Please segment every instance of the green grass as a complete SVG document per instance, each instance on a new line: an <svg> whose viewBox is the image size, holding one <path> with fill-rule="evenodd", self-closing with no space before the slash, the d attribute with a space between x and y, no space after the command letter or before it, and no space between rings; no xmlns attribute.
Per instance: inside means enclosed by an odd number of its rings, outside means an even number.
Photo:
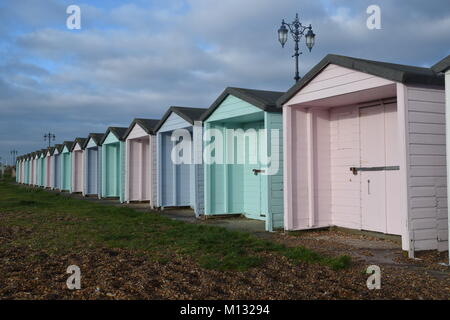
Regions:
<svg viewBox="0 0 450 320"><path fill-rule="evenodd" d="M230 231L220 227L192 224L172 220L156 214L140 212L129 208L109 206L70 198L38 189L14 185L8 182L0 182L0 224L8 226L18 226L26 230L9 244L15 246L28 246L53 252L82 249L88 247L105 246L113 248L121 248L132 249L147 255L151 259L166 263L176 254L187 256L195 260L201 267L219 270L233 270L244 271L262 264L264 260L262 253L273 253L285 256L295 263L304 262L325 265L337 270L345 268L351 263L348 256L328 257L302 247L289 248L283 245L260 239L246 232Z"/></svg>

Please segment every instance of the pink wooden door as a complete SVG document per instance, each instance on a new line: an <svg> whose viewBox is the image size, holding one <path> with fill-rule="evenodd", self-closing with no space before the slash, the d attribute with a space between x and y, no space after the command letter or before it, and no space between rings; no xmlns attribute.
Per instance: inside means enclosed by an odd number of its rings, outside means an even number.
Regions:
<svg viewBox="0 0 450 320"><path fill-rule="evenodd" d="M401 234L400 204L400 200L398 196L398 191L401 186L398 167L399 163L398 133L397 114L396 103L365 108L360 108L361 168L371 169L377 168L373 171L358 171L361 176L361 229L392 234Z"/></svg>
<svg viewBox="0 0 450 320"><path fill-rule="evenodd" d="M149 201L150 199L150 190L149 186L150 180L150 174L149 165L150 167L149 158L149 147L150 149L149 139L147 138L148 139L143 139L141 143L141 158L142 160L141 167L142 187L141 185L142 190L141 195L142 193L141 200L144 201Z"/></svg>
<svg viewBox="0 0 450 320"><path fill-rule="evenodd" d="M141 159L140 158L140 145L139 140L130 140L130 145L129 149L130 153L129 160L130 166L129 171L130 175L129 180L130 186L129 195L130 201L141 201L140 190L140 185L142 182L142 177L140 174Z"/></svg>
<svg viewBox="0 0 450 320"><path fill-rule="evenodd" d="M361 229L380 232L386 232L386 190L385 171L358 171L361 176ZM360 115L361 166L361 168L385 167L385 144L384 111L384 106L374 106L376 107L360 108Z"/></svg>

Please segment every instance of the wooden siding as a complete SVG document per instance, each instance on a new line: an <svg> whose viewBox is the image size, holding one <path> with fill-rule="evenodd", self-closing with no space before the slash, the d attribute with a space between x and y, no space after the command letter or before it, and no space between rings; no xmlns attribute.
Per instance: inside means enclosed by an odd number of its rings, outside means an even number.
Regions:
<svg viewBox="0 0 450 320"><path fill-rule="evenodd" d="M207 122L217 121L221 120L225 120L237 117L251 114L260 113L262 110L232 95L228 95L216 110L211 114L207 120Z"/></svg>
<svg viewBox="0 0 450 320"><path fill-rule="evenodd" d="M281 113L271 113L265 112L265 121L268 132L267 148L269 156L273 156L275 151L272 147L278 147L278 157L279 165L278 170L267 176L268 178L268 185L267 198L268 216L266 220L266 230L272 230L275 228L284 228L283 199L283 122ZM270 132L272 129L279 130L279 134L278 138Z"/></svg>
<svg viewBox="0 0 450 320"><path fill-rule="evenodd" d="M194 163L191 168L191 172L193 172L193 176L192 178L195 183L193 195L194 209L197 215L203 215L205 210L204 209L204 199L205 195L204 190L204 173L202 161L203 157L203 126L201 122L195 122L193 129L193 157Z"/></svg>
<svg viewBox="0 0 450 320"><path fill-rule="evenodd" d="M407 115L409 142L409 172L408 176L409 204L409 224L412 245L415 251L435 249L448 250L447 180L445 130L445 94L443 90L410 87L406 87L406 98L408 109Z"/></svg>
<svg viewBox="0 0 450 320"><path fill-rule="evenodd" d="M289 101L286 105L293 105L301 103L345 94L383 86L393 84L393 82L382 78L336 65L330 64Z"/></svg>
<svg viewBox="0 0 450 320"><path fill-rule="evenodd" d="M446 137L450 137L450 70L447 70L445 77L445 85L446 105L445 109L446 117ZM450 263L450 240L449 242L450 236L450 212L447 208L447 226L448 230L447 239L448 245L447 249L449 253L449 265ZM447 174L447 185L449 184L450 174L450 162L449 158L446 158ZM446 145L446 154L450 154L450 143ZM447 199L450 198L450 190L447 188Z"/></svg>
<svg viewBox="0 0 450 320"><path fill-rule="evenodd" d="M150 205L152 208L157 206L157 179L158 175L157 170L157 136L155 135L151 135L150 138L150 144L151 160L150 158L151 164L151 198Z"/></svg>
<svg viewBox="0 0 450 320"><path fill-rule="evenodd" d="M171 131L178 129L191 127L192 125L188 122L175 113L172 112L161 127L158 130L159 133Z"/></svg>

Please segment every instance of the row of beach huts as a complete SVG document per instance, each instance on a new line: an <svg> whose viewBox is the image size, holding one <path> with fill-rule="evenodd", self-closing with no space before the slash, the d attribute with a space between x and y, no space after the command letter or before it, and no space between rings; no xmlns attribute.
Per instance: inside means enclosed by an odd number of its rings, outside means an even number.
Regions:
<svg viewBox="0 0 450 320"><path fill-rule="evenodd" d="M16 165L18 183L102 198L118 198L122 202L148 202L152 208L191 207L195 216L243 214L247 218L265 221L266 229L302 230L335 226L401 236L403 249L413 258L415 250L448 250L447 168L446 151L446 121L445 102L450 103L450 55L431 68L401 65L334 55L328 55L287 92L281 92L234 88L227 88L208 109L181 107L170 107L161 119L136 119L127 127L110 127L103 133L96 133L18 157ZM197 161L174 162L174 154L183 156ZM192 142L187 150L179 151L177 145L188 140ZM220 157L234 160L242 152L245 161L216 161ZM235 143L237 131L244 132L243 145ZM174 138L174 132L181 129L188 133L188 137ZM207 152L215 161L204 161ZM247 132L265 132L251 137ZM213 138L209 132L221 133Z"/></svg>

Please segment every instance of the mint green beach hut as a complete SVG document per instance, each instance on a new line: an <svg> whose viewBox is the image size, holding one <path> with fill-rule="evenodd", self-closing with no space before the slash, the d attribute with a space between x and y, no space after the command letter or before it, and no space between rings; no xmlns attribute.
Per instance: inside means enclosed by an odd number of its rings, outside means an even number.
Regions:
<svg viewBox="0 0 450 320"><path fill-rule="evenodd" d="M119 198L120 202L124 202L124 173L125 151L124 139L123 138L128 128L122 127L109 127L107 130L100 143L101 147L102 167L102 183L101 192L103 198Z"/></svg>
<svg viewBox="0 0 450 320"><path fill-rule="evenodd" d="M204 163L205 199L205 215L216 215L241 214L248 218L264 221L266 230L270 231L277 228L283 228L283 181L282 114L276 106L276 100L282 96L283 92L268 91L228 87L223 92L202 117L205 133L205 139L203 147L205 158L214 155L214 159Z"/></svg>
<svg viewBox="0 0 450 320"><path fill-rule="evenodd" d="M60 158L61 164L61 191L67 191L71 192L71 185L72 167L71 154L70 150L71 150L74 142L70 141L64 141L63 146L63 147Z"/></svg>

